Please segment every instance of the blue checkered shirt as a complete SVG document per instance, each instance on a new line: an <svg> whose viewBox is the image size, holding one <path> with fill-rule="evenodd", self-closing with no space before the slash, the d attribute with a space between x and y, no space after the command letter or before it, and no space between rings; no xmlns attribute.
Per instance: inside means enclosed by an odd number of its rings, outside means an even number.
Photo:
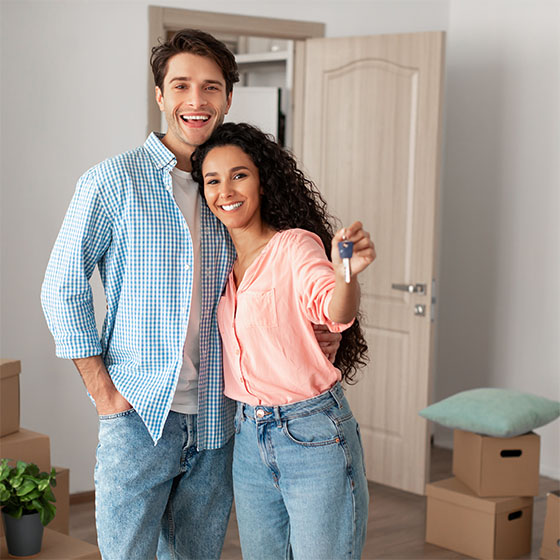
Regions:
<svg viewBox="0 0 560 560"><path fill-rule="evenodd" d="M143 420L155 443L160 438L173 398L182 362L191 299L193 257L191 236L181 211L174 201L170 171L176 166L176 158L161 142L157 134L152 133L143 146L98 164L81 177L50 258L42 290L42 302L47 322L55 340L57 356L70 359L101 355L117 389L131 404ZM198 449L213 449L223 446L232 434L234 404L223 395L222 355L216 312L235 254L229 235L203 201L201 205L201 290ZM107 311L100 339L95 322L92 293L89 280L97 264L105 291Z"/></svg>

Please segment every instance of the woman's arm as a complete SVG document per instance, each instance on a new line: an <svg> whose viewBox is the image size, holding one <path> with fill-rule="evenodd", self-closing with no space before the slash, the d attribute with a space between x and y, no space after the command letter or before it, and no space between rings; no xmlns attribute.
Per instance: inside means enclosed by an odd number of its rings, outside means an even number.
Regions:
<svg viewBox="0 0 560 560"><path fill-rule="evenodd" d="M339 323L348 323L356 316L360 301L360 290L357 280L357 275L373 262L376 257L375 247L368 232L364 230L361 222L357 221L347 228L343 228L336 233L332 241L331 257L335 272L336 283L328 309L329 317L332 321ZM346 284L342 260L339 255L338 243L344 240L353 242L353 253L350 261L351 275L350 282Z"/></svg>

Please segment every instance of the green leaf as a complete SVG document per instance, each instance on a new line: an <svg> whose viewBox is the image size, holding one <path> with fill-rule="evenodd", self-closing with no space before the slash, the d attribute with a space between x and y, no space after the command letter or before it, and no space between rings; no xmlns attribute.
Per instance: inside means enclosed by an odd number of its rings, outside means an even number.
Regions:
<svg viewBox="0 0 560 560"><path fill-rule="evenodd" d="M17 489L23 482L23 477L22 477L18 475L11 480L11 484L14 489Z"/></svg>
<svg viewBox="0 0 560 560"><path fill-rule="evenodd" d="M28 494L24 497L27 501L31 501L40 497L41 497L42 493L37 489Z"/></svg>
<svg viewBox="0 0 560 560"><path fill-rule="evenodd" d="M17 461L16 466L17 474L20 475L24 473L27 467L27 463L23 461Z"/></svg>
<svg viewBox="0 0 560 560"><path fill-rule="evenodd" d="M44 497L48 500L53 502L57 500L56 499L50 487L49 487L45 490L44 495Z"/></svg>
<svg viewBox="0 0 560 560"><path fill-rule="evenodd" d="M49 522L55 517L56 513L56 506L50 503L48 505L48 510L50 514L50 517Z"/></svg>
<svg viewBox="0 0 560 560"><path fill-rule="evenodd" d="M21 497L31 492L36 488L36 484L32 481L26 480L22 485L18 487L16 494L17 496Z"/></svg>
<svg viewBox="0 0 560 560"><path fill-rule="evenodd" d="M40 513L41 523L45 526L55 517L56 509L52 504L47 503L41 508Z"/></svg>
<svg viewBox="0 0 560 560"><path fill-rule="evenodd" d="M13 517L17 519L21 518L21 517L23 513L23 508L24 507L20 506L13 511L15 512L11 514L12 516Z"/></svg>
<svg viewBox="0 0 560 560"><path fill-rule="evenodd" d="M10 472L11 468L9 467L7 459L2 459L0 466L0 481L1 481L5 480L8 476Z"/></svg>
<svg viewBox="0 0 560 560"><path fill-rule="evenodd" d="M28 464L28 473L33 476L35 477L39 476L40 471L38 466L36 464L32 463Z"/></svg>
<svg viewBox="0 0 560 560"><path fill-rule="evenodd" d="M32 502L32 505L36 511L40 512L44 507L43 503L38 499L34 499Z"/></svg>
<svg viewBox="0 0 560 560"><path fill-rule="evenodd" d="M37 486L38 488L41 492L45 490L49 485L49 481L48 479L46 480L40 480Z"/></svg>

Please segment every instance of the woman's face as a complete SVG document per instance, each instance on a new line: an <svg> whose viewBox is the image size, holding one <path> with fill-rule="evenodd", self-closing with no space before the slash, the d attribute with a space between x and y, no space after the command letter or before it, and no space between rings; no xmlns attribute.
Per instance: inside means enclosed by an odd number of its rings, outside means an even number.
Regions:
<svg viewBox="0 0 560 560"><path fill-rule="evenodd" d="M258 170L250 157L240 148L234 145L228 145L212 148L207 154L202 165L202 175L204 182L204 192L207 203L212 212L219 218L229 230L244 229L262 225L260 210L261 189Z"/></svg>

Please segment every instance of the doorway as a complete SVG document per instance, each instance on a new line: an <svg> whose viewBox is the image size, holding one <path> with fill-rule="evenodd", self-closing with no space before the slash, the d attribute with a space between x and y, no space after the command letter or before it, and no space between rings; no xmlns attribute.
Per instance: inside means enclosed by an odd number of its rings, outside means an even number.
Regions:
<svg viewBox="0 0 560 560"><path fill-rule="evenodd" d="M310 23L150 7L150 46L168 31L190 26L200 28L219 36L247 37L255 35L293 41L292 73L293 79L289 111L293 123L289 142L302 170L319 187L331 212L346 225L360 218L376 242L378 257L374 266L361 278L362 292L363 326L370 350L370 363L360 372L361 382L346 391L361 430L369 480L423 495L429 471L429 426L417 413L431 402L436 313L434 313L437 261L437 220L439 181L439 164L445 33L433 32L355 37L324 38L324 25ZM159 110L154 102L149 102L149 131L159 127ZM149 98L153 99L153 85L149 79Z"/></svg>
<svg viewBox="0 0 560 560"><path fill-rule="evenodd" d="M174 32L184 28L196 28L209 32L225 43L236 56L240 71L241 87L258 88L251 91L241 91L236 85L236 108L232 112L230 120L252 122L267 132L272 133L281 144L291 149L297 144L294 138L293 108L295 99L303 93L298 91L295 71L296 43L307 39L325 37L325 24L321 23L207 12L155 6L149 6L149 30L148 45L149 51L161 39L170 37ZM154 98L154 85L150 68L148 72L148 101L147 134L162 128L161 114ZM243 106L250 108L255 95L267 107L260 116L243 111Z"/></svg>

